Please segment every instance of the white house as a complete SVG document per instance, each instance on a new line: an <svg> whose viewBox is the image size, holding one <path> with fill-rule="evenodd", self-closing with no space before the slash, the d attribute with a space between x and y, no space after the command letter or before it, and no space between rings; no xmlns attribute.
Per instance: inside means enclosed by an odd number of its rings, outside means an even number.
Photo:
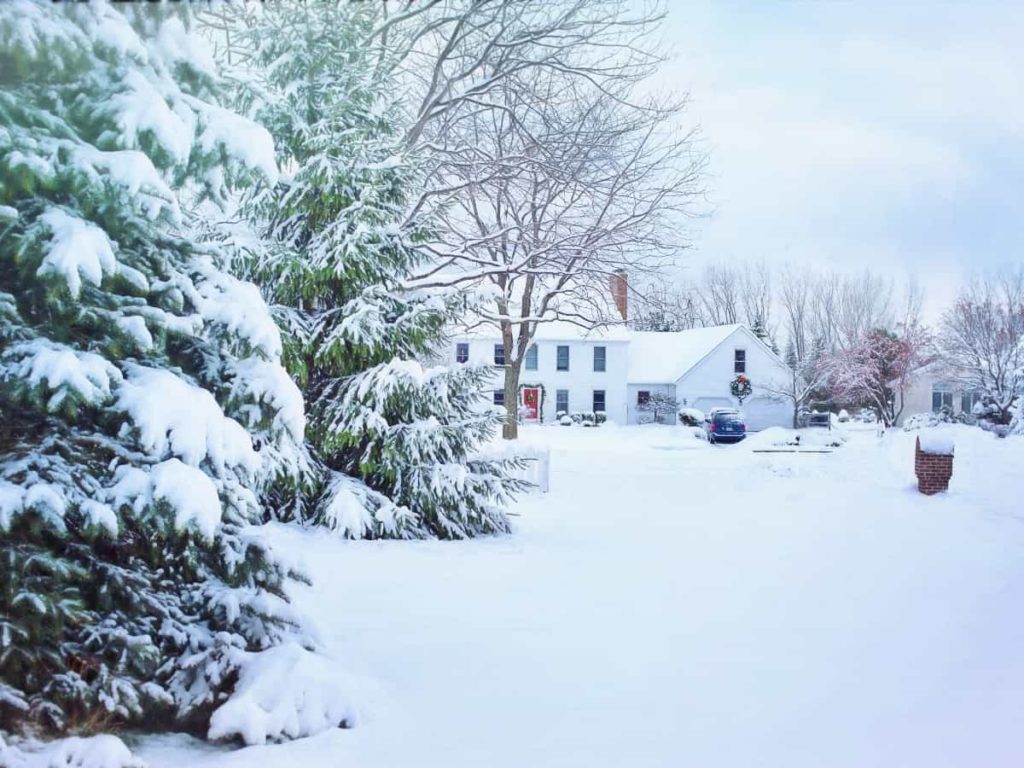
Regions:
<svg viewBox="0 0 1024 768"><path fill-rule="evenodd" d="M553 322L539 325L534 341L524 360L520 380L520 405L529 410L526 421L554 422L556 412L605 412L609 421L627 423L626 396L629 332L617 327L601 330L585 331L569 323ZM503 378L499 369L504 365L504 351L500 336L482 329L468 335L456 336L452 343L450 359L458 363L490 364L496 367L492 397L495 404L504 405Z"/></svg>
<svg viewBox="0 0 1024 768"><path fill-rule="evenodd" d="M938 365L932 365L921 370L904 394L903 409L897 422L900 426L910 417L916 414L929 412L938 413L945 408L950 415L957 416L963 413L970 415L977 403L982 402L983 392L964 387L956 382L951 376Z"/></svg>
<svg viewBox="0 0 1024 768"><path fill-rule="evenodd" d="M769 395L765 390L767 384L783 385L791 376L783 360L745 326L735 324L668 333L646 332L629 333L628 404L627 423L638 423L643 412L637 409L651 393L658 391L674 396L681 406L707 411L715 407L736 407L738 403L730 391L730 384L738 374L744 374L750 382L753 390L741 407L749 430L759 430L769 426L792 426L792 406L785 399Z"/></svg>
<svg viewBox="0 0 1024 768"><path fill-rule="evenodd" d="M542 324L524 362L520 383L520 404L528 421L554 422L556 412L605 412L609 421L622 424L638 424L647 415L642 407L656 391L673 396L681 405L706 411L717 406L738 406L729 386L737 374L743 373L750 381L754 392L741 406L749 429L792 425L792 406L783 399L770 397L763 389L769 382L782 384L790 377L785 363L744 325L731 325L664 333L629 331L621 327L586 331L565 322ZM450 351L452 362L496 365L492 396L495 404L505 404L500 368L504 363L504 351L498 334L479 330L470 335L455 336Z"/></svg>

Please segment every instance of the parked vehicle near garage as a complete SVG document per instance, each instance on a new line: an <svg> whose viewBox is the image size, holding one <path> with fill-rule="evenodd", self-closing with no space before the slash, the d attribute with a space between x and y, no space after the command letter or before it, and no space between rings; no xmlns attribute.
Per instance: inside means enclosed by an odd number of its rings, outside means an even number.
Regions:
<svg viewBox="0 0 1024 768"><path fill-rule="evenodd" d="M709 414L705 423L705 430L709 443L734 443L742 441L746 436L746 426L739 411L731 409L713 409Z"/></svg>
<svg viewBox="0 0 1024 768"><path fill-rule="evenodd" d="M813 428L822 428L831 429L831 414L828 412L814 412L809 414L807 426Z"/></svg>

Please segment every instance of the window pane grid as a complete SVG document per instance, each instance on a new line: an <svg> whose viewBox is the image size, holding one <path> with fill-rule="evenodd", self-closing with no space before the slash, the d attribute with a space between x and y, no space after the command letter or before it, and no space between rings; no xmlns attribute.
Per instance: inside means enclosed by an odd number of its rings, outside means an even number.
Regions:
<svg viewBox="0 0 1024 768"><path fill-rule="evenodd" d="M530 346L527 350L525 358L525 370L537 370L538 364L538 354L536 344Z"/></svg>
<svg viewBox="0 0 1024 768"><path fill-rule="evenodd" d="M559 345L557 348L557 356L556 367L558 371L569 371L569 347L564 345Z"/></svg>
<svg viewBox="0 0 1024 768"><path fill-rule="evenodd" d="M746 365L745 351L744 349L736 349L734 352L734 373L746 373L745 363Z"/></svg>

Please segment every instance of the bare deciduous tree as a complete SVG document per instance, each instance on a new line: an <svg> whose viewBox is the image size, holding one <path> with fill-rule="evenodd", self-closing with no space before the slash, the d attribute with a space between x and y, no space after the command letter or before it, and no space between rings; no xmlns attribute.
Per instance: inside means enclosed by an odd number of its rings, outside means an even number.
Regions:
<svg viewBox="0 0 1024 768"><path fill-rule="evenodd" d="M786 361L792 366L807 359L812 345L812 325L811 316L813 304L814 278L805 272L796 269L787 264L783 269L780 282L779 301L783 316L783 325L792 354L793 359Z"/></svg>
<svg viewBox="0 0 1024 768"><path fill-rule="evenodd" d="M774 379L761 383L760 388L769 397L785 400L792 405L792 425L795 430L799 427L799 416L802 409L816 398L828 382L828 368L819 360L809 359L803 364L790 365L788 377L781 379Z"/></svg>
<svg viewBox="0 0 1024 768"><path fill-rule="evenodd" d="M631 289L630 327L637 331L675 332L704 326L703 316L697 291L687 285L667 287L656 282L639 287L635 292Z"/></svg>
<svg viewBox="0 0 1024 768"><path fill-rule="evenodd" d="M489 285L491 298L478 306L475 318L499 329L505 348L506 438L515 438L519 377L524 358L539 324L560 320L591 328L613 319L609 285L624 269L634 281L672 261L683 245L681 219L699 197L703 162L692 133L676 127L686 100L639 99L638 87L660 61L650 52L649 33L662 16L654 10L613 0L558 0L548 3L487 0L472 2L447 0L422 11L411 5L390 6L374 38L384 47L397 45L398 55L382 54L382 62L417 94L406 145L426 159L425 191L410 214L432 211L437 240L427 245L435 258L413 283L422 288Z"/></svg>
<svg viewBox="0 0 1024 768"><path fill-rule="evenodd" d="M1000 423L1009 423L1014 402L1024 388L1024 269L1017 268L974 280L960 292L953 307L943 315L938 338L939 355L952 374L964 387L982 392L990 397L998 408Z"/></svg>
<svg viewBox="0 0 1024 768"><path fill-rule="evenodd" d="M742 310L740 274L729 266L711 265L704 269L701 280L699 293L705 321L707 325L727 325L739 322Z"/></svg>
<svg viewBox="0 0 1024 768"><path fill-rule="evenodd" d="M652 392L647 402L637 406L638 410L645 414L650 414L650 422L645 417L642 423L671 424L677 423L677 414L679 407L679 401L673 396L663 392Z"/></svg>
<svg viewBox="0 0 1024 768"><path fill-rule="evenodd" d="M770 345L774 344L774 327L772 319L773 298L771 271L764 260L757 262L745 262L739 269L740 296L745 323Z"/></svg>

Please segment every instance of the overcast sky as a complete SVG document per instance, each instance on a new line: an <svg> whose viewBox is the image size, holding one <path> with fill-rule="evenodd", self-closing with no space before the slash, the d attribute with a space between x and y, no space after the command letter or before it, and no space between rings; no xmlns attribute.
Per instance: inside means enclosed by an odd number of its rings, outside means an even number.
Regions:
<svg viewBox="0 0 1024 768"><path fill-rule="evenodd" d="M711 155L709 186L715 214L698 224L693 250L686 256L691 272L705 262L749 257L854 269L865 266L898 276L916 274L927 293L930 315L951 298L957 283L971 271L1024 260L1024 3L816 1L667 0L669 14L664 36L676 55L663 69L664 84L691 92L690 120L700 124Z"/></svg>

